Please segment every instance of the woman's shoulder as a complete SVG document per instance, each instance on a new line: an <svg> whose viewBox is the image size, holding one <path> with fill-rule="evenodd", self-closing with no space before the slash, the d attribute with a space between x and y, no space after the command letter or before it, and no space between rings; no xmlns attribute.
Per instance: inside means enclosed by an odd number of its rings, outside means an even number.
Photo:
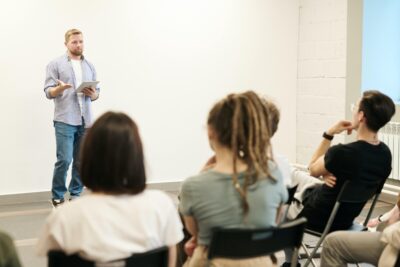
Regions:
<svg viewBox="0 0 400 267"><path fill-rule="evenodd" d="M216 178L223 175L211 170L208 170L192 176L191 176L187 178L182 182L183 186L192 186L201 185L213 181L213 178Z"/></svg>
<svg viewBox="0 0 400 267"><path fill-rule="evenodd" d="M266 180L274 181L278 183L283 183L283 179L282 170L279 168L281 167L278 162L271 160L270 159L268 163L269 165L269 170L270 178L272 178L273 179L268 179Z"/></svg>

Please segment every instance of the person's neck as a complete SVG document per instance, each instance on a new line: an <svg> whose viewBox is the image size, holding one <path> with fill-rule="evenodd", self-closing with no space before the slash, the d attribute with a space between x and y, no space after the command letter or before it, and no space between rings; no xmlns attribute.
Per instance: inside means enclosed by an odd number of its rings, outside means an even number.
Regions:
<svg viewBox="0 0 400 267"><path fill-rule="evenodd" d="M374 145L379 144L380 141L379 141L377 132L374 132L366 128L367 127L360 126L358 130L357 131L357 140L361 140L369 143Z"/></svg>
<svg viewBox="0 0 400 267"><path fill-rule="evenodd" d="M215 148L216 164L213 169L213 170L218 172L231 174L234 172L233 163L233 153L230 149L223 147ZM237 158L236 165L236 171L238 172L242 172L246 170L247 170L247 166L241 159Z"/></svg>

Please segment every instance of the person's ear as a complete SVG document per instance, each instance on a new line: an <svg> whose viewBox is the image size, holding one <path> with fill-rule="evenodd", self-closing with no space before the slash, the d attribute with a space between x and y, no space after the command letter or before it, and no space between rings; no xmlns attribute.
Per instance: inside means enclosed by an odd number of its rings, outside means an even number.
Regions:
<svg viewBox="0 0 400 267"><path fill-rule="evenodd" d="M363 111L359 111L357 115L359 123L360 122L365 122L366 118L365 119L365 115Z"/></svg>
<svg viewBox="0 0 400 267"><path fill-rule="evenodd" d="M215 143L214 145L216 138L216 133L214 129L212 127L208 126L207 125L207 129L208 141L210 146L213 151L215 151Z"/></svg>
<svg viewBox="0 0 400 267"><path fill-rule="evenodd" d="M214 140L216 136L215 130L210 126L208 124L207 128L207 132L209 140Z"/></svg>

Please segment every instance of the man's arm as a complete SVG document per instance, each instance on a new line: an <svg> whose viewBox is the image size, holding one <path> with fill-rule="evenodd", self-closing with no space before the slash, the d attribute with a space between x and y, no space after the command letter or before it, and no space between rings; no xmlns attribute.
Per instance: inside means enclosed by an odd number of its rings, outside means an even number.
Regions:
<svg viewBox="0 0 400 267"><path fill-rule="evenodd" d="M323 138L317 149L314 153L309 164L310 175L317 177L329 174L325 167L324 156L327 151L330 147L332 141L325 138ZM325 133L333 137L336 134L338 134L346 130L350 135L353 128L352 122L348 121L340 121L334 125L327 131Z"/></svg>
<svg viewBox="0 0 400 267"><path fill-rule="evenodd" d="M59 80L56 81L58 81L58 85L56 87L52 87L48 89L48 92L51 97L54 98L61 94L67 89L71 88L72 86L73 85L69 84L63 82Z"/></svg>
<svg viewBox="0 0 400 267"><path fill-rule="evenodd" d="M46 70L46 76L44 88L45 93L47 98L50 99L54 98L63 93L63 91L72 87L72 85L59 80L59 75L58 70L56 66L56 64L57 63L51 62L47 65Z"/></svg>

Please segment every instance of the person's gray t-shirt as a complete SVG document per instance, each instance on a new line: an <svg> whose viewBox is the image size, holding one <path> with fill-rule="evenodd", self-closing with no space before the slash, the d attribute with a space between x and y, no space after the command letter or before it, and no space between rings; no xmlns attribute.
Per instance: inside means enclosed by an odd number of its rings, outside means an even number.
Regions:
<svg viewBox="0 0 400 267"><path fill-rule="evenodd" d="M197 222L198 228L198 244L204 245L208 245L211 239L212 229L216 227L230 228L235 227L240 227L253 228L275 226L276 215L278 207L288 199L287 190L284 185L282 175L274 163L270 162L270 172L275 181L269 178L260 179L257 183L249 187L247 193L247 199L249 206L249 211L246 220L243 211L241 198L238 192L234 187L232 181L232 175L221 173L211 170L189 178L184 181L181 191L179 208L181 213L185 216L193 216ZM244 174L240 173L238 177L242 185L244 178Z"/></svg>

